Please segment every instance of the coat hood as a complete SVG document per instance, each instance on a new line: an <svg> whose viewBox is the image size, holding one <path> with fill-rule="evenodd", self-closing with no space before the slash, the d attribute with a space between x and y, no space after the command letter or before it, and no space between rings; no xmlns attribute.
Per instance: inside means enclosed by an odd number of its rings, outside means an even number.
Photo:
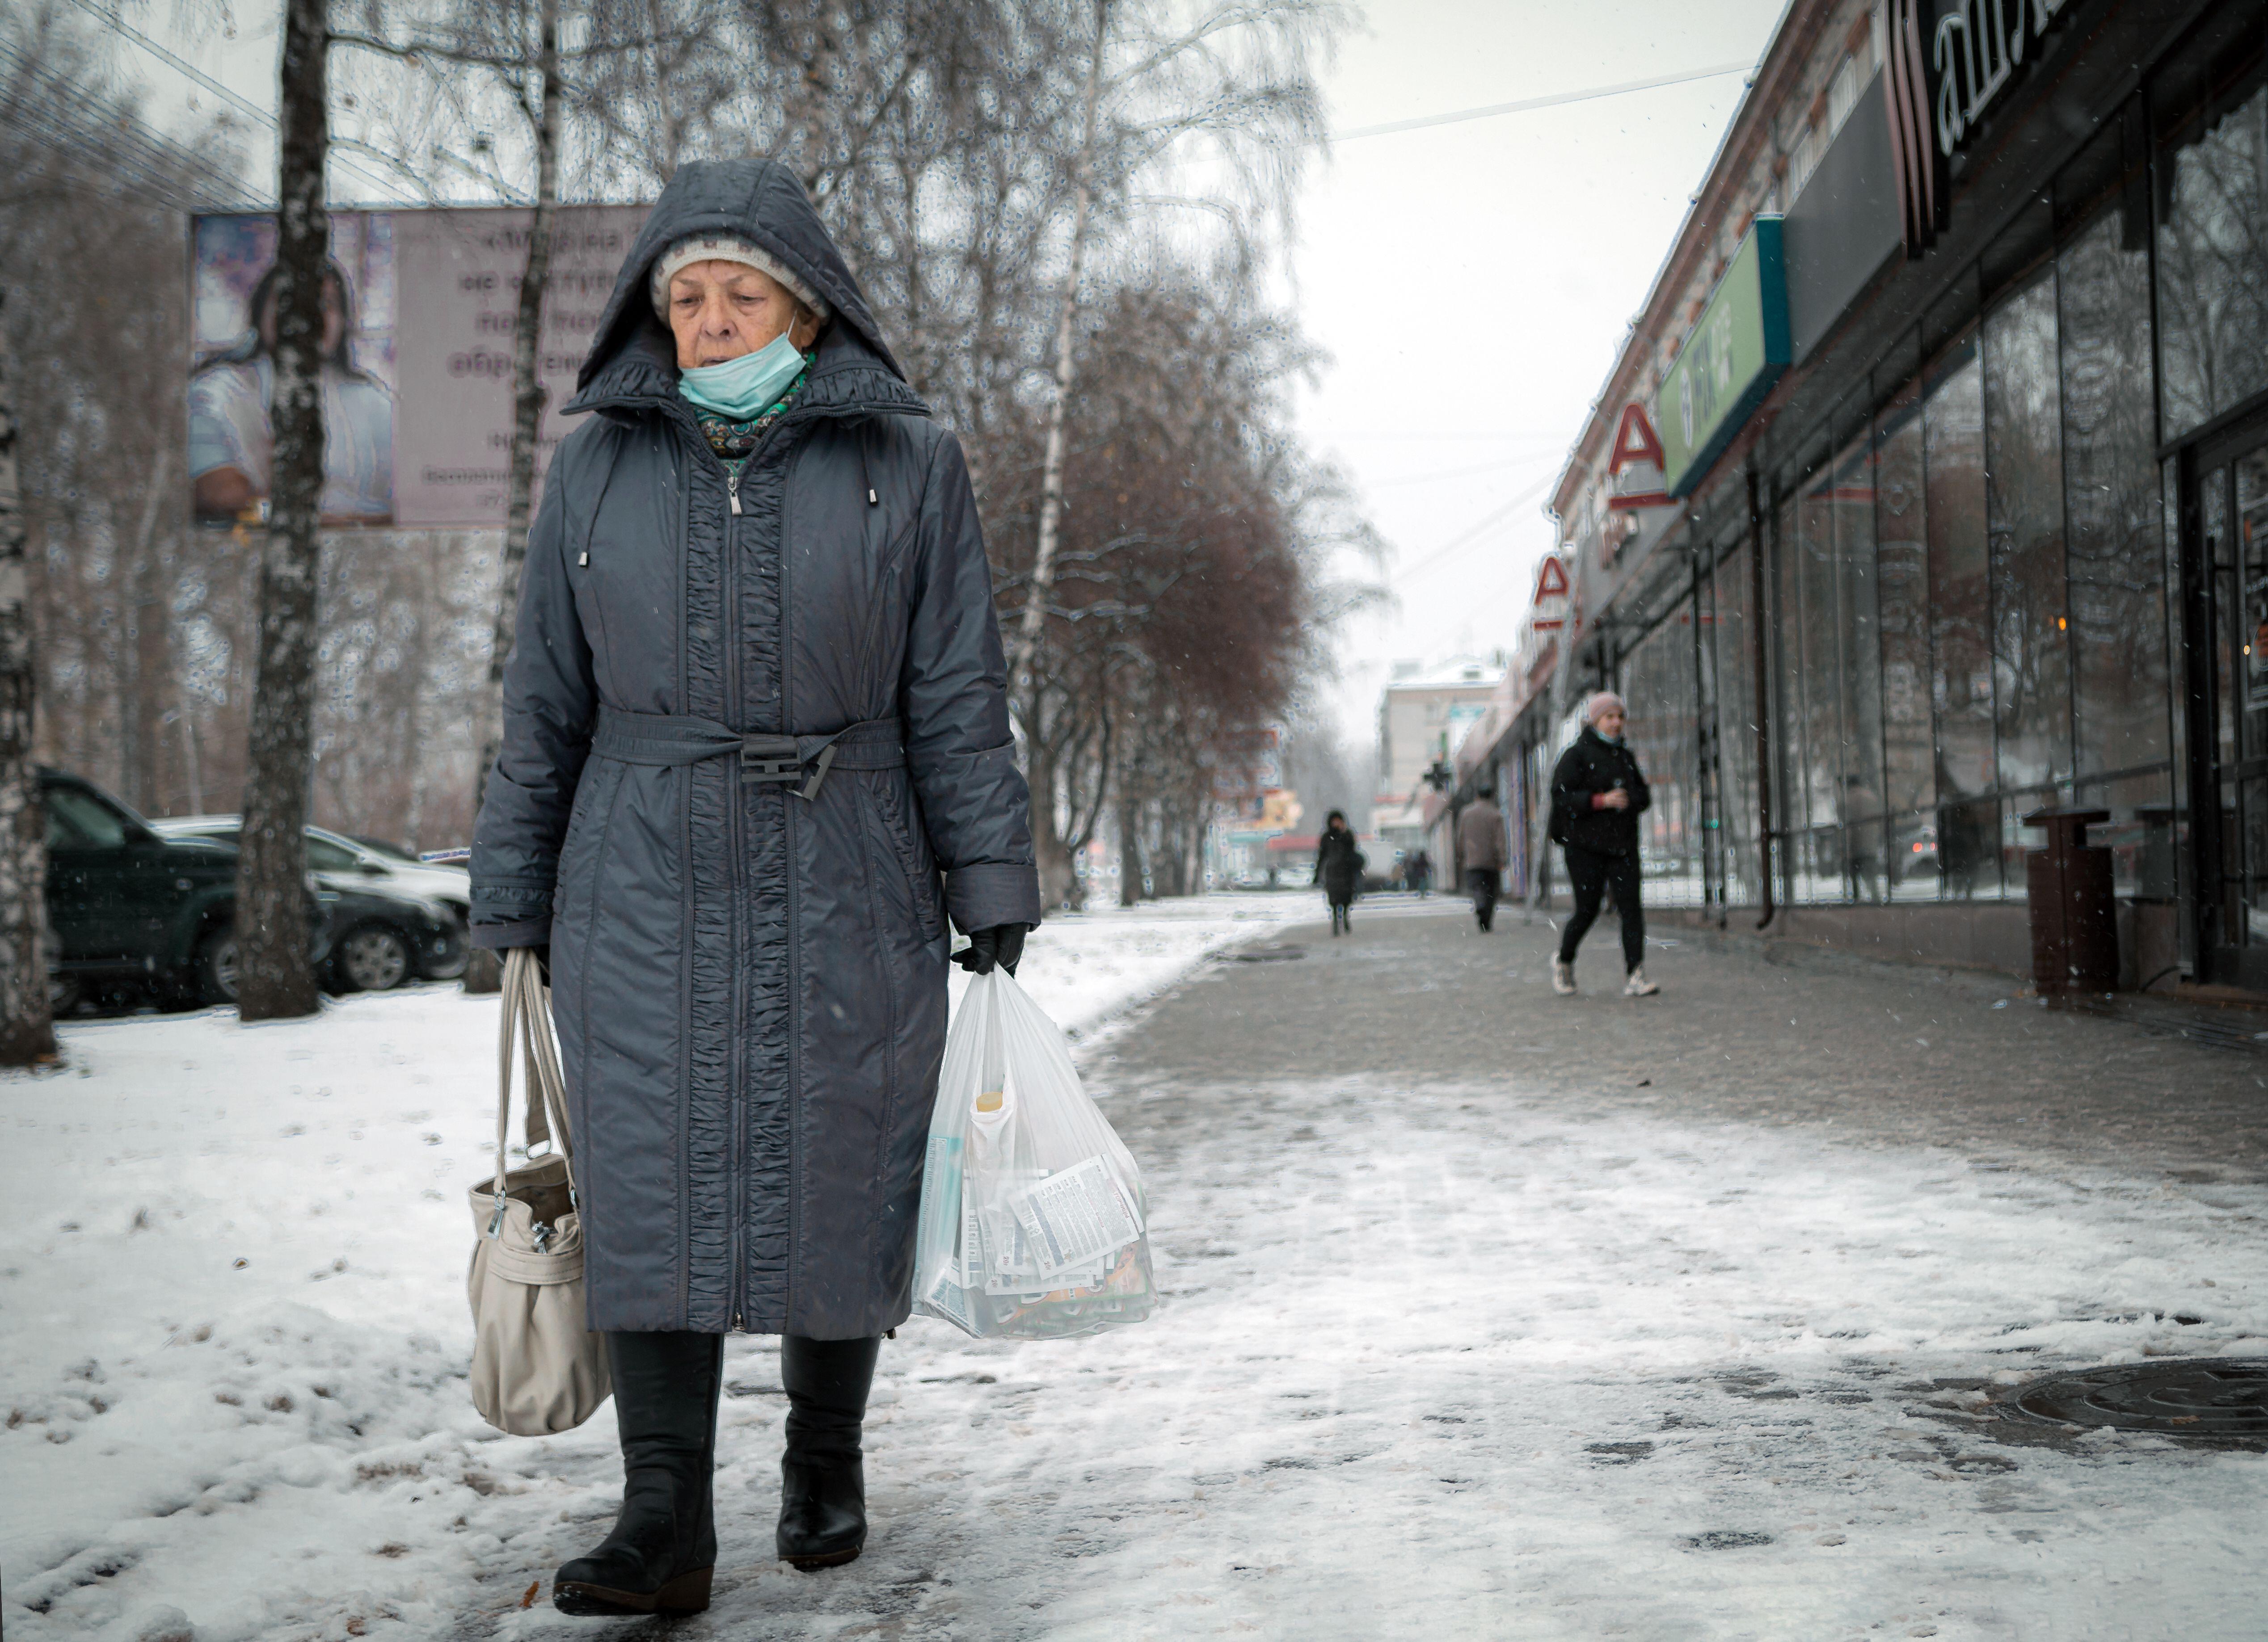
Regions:
<svg viewBox="0 0 2268 1642"><path fill-rule="evenodd" d="M578 373L578 394L564 409L587 409L599 399L647 391L674 392L674 349L666 328L653 313L648 288L653 266L670 246L690 235L727 233L740 236L769 252L825 298L835 316L821 345L821 357L850 351L871 356L871 364L904 385L904 372L882 340L863 292L827 232L800 181L786 166L765 158L688 162L677 171L658 200L628 254L595 330L593 345ZM656 372L667 375L666 387L655 381Z"/></svg>

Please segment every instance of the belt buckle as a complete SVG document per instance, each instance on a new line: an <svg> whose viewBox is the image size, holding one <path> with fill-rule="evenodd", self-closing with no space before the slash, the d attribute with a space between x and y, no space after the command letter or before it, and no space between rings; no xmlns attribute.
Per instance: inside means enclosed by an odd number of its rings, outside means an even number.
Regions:
<svg viewBox="0 0 2268 1642"><path fill-rule="evenodd" d="M787 735L745 734L741 741L741 773L744 783L793 784L800 780L801 768L795 739Z"/></svg>

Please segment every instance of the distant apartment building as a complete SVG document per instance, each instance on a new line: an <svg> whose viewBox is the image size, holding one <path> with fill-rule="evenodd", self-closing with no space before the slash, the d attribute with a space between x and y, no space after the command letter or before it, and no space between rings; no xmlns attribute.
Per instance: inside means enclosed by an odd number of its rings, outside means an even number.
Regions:
<svg viewBox="0 0 2268 1642"><path fill-rule="evenodd" d="M1432 667L1415 661L1395 663L1392 680L1381 694L1379 713L1379 787L1373 812L1373 828L1384 843L1395 849L1415 849L1424 830L1423 777L1435 762L1447 760L1468 729L1484 716L1506 674L1505 660L1499 656L1488 659L1458 656Z"/></svg>

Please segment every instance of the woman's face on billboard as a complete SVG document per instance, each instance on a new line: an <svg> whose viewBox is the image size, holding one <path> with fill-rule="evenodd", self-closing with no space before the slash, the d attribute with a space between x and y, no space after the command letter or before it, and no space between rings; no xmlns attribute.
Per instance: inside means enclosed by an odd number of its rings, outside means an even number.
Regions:
<svg viewBox="0 0 2268 1642"><path fill-rule="evenodd" d="M336 351L344 335L344 306L336 276L326 276L322 286L323 328L319 353L327 359ZM259 328L264 351L272 356L276 344L277 321L277 298L271 290L259 319Z"/></svg>

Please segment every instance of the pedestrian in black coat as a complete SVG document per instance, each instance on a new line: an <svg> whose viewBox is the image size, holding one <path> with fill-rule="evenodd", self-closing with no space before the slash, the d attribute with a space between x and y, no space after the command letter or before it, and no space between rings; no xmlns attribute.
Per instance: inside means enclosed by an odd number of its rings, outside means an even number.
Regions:
<svg viewBox="0 0 2268 1642"><path fill-rule="evenodd" d="M880 1335L908 1318L920 1179L947 1021L948 917L971 938L970 967L1012 967L1040 909L1027 789L1015 762L985 549L962 451L912 391L793 171L764 159L688 163L666 186L625 260L566 410L587 414L558 447L530 538L497 756L476 826L470 871L475 944L548 948L575 1147L589 1327L606 1333L626 1471L622 1516L604 1545L559 1570L554 1600L573 1613L691 1612L705 1608L716 1551L710 1491L724 1333L777 1333L788 1412L778 1553L799 1567L849 1561L865 1540L860 1429Z"/></svg>
<svg viewBox="0 0 2268 1642"><path fill-rule="evenodd" d="M1605 889L1611 883L1620 923L1628 997L1651 996L1660 989L1643 976L1644 925L1640 898L1638 816L1651 806L1648 785L1624 738L1627 711L1620 696L1602 691L1587 703L1585 727L1556 764L1551 788L1552 837L1562 844L1576 903L1553 965L1554 990L1564 996L1574 993L1573 965L1580 943L1598 916Z"/></svg>
<svg viewBox="0 0 2268 1642"><path fill-rule="evenodd" d="M1359 849L1343 813L1334 810L1328 814L1326 828L1319 842L1316 865L1312 881L1324 887L1330 911L1333 936L1351 931L1351 905L1359 894L1366 858Z"/></svg>

